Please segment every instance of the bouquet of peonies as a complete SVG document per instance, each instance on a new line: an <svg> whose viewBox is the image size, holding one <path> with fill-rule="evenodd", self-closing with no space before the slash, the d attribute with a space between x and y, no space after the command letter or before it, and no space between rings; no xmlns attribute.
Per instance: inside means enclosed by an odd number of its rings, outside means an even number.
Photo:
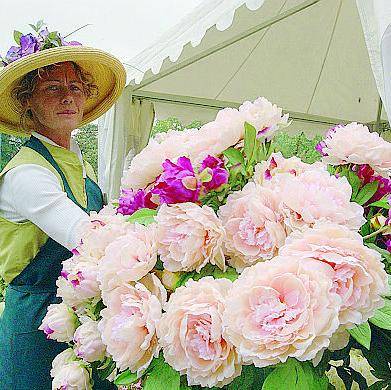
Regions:
<svg viewBox="0 0 391 390"><path fill-rule="evenodd" d="M350 349L361 350L379 380L377 389L391 384L391 305L387 271L391 272L391 233L390 196L391 145L358 123L334 127L317 147L323 160L310 165L295 157L286 158L274 149L273 134L288 125L288 115L263 97L245 103L238 110L227 108L217 114L216 120L196 129L158 134L133 161L122 181L121 195L117 202L92 215L73 257L63 263L63 270L57 282L60 304L50 306L41 326L47 337L70 345L53 362L53 389L92 389L92 371L124 388L173 389L224 387L228 389L329 389L327 373L333 366L348 386L354 381L367 389L366 379L350 366Z"/></svg>

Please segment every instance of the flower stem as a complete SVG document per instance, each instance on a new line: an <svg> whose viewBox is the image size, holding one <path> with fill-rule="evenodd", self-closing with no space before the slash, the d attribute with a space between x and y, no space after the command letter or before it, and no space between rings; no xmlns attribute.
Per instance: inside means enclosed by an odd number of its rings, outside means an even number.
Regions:
<svg viewBox="0 0 391 390"><path fill-rule="evenodd" d="M387 230L390 227L386 225L387 226L384 226L376 231L373 232L363 237L364 240L366 240L373 237L378 235L378 234L383 232Z"/></svg>

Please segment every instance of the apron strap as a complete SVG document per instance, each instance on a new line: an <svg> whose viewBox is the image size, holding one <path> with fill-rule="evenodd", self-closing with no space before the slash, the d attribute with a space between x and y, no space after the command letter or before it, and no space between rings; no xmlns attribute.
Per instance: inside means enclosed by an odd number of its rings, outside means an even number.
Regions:
<svg viewBox="0 0 391 390"><path fill-rule="evenodd" d="M57 163L52 156L49 151L46 147L37 137L31 136L29 140L23 145L32 149L38 153L48 161L56 170L60 176L64 184L64 188L70 200L72 200L74 203L85 211L87 210L79 204L76 199L74 195L64 174Z"/></svg>

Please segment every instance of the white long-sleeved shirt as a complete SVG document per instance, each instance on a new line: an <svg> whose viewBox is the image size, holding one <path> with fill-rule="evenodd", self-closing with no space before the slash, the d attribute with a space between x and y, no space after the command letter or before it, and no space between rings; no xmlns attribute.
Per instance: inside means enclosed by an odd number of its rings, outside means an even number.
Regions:
<svg viewBox="0 0 391 390"><path fill-rule="evenodd" d="M10 221L17 222L31 221L50 237L68 249L72 249L76 247L80 239L79 234L81 227L89 221L88 214L70 200L62 189L60 182L54 174L46 168L33 164L23 164L6 172L0 182L0 216ZM77 155L83 166L83 178L86 174L80 149L74 139L71 138L70 150ZM48 138L36 133L32 133L35 137L53 145L59 146Z"/></svg>

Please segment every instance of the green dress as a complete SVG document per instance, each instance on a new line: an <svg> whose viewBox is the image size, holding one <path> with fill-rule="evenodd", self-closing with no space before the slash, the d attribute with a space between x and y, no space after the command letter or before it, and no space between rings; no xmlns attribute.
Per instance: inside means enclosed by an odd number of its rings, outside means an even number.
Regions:
<svg viewBox="0 0 391 390"><path fill-rule="evenodd" d="M62 262L73 255L70 251L49 237L36 256L8 286L6 292L5 308L0 319L0 390L48 390L52 388L50 375L51 363L55 356L67 348L67 344L47 339L44 333L38 329L46 313L48 305L60 302L56 295L56 281L61 272ZM62 178L64 188L69 199L87 212L101 210L103 206L103 199L101 191L97 184L87 177L85 181L87 200L87 208L83 208L76 200L73 194L64 174L44 144L34 136L24 145L34 150L44 157L56 170ZM101 381L94 376L94 389L115 389L114 385L107 381Z"/></svg>

